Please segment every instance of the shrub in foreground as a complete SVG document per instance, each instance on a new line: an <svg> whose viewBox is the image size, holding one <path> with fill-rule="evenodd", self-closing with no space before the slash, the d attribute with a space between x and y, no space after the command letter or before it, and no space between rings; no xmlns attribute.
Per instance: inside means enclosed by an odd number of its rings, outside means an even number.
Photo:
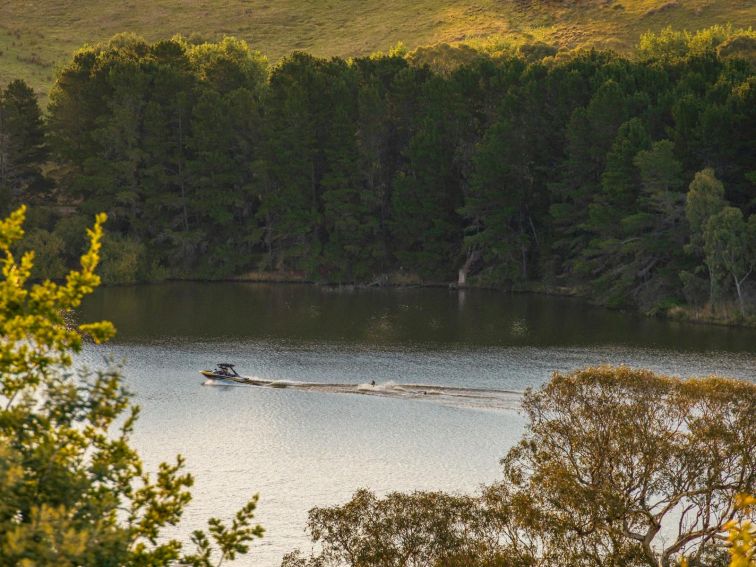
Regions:
<svg viewBox="0 0 756 567"><path fill-rule="evenodd" d="M433 493L391 494L381 500L362 490L346 505L311 510L307 529L319 548L309 557L291 553L284 562L285 567L464 565L518 565L598 567L671 566L685 559L689 566L725 566L728 561L728 531L747 524L754 511L737 505L738 494L756 492L756 384L718 377L684 380L626 368L599 367L554 376L543 388L526 392L522 404L528 423L524 437L503 459L504 478L473 498ZM743 529L731 541L748 543Z"/></svg>
<svg viewBox="0 0 756 567"><path fill-rule="evenodd" d="M73 372L71 355L81 349L84 334L98 343L114 335L114 326L107 322L72 326L72 312L101 282L95 271L98 264L104 214L98 216L94 228L88 232L91 245L81 259L81 270L68 273L63 283L44 282L28 286L35 254L30 250L17 261L11 250L23 235L24 207L0 223L0 429L0 565L36 565L159 566L180 563L200 567L207 567L247 552L249 542L262 535L262 527L252 524L257 497L253 497L227 524L211 518L208 532L194 531L195 554L183 554L181 542L163 536L164 527L177 524L190 499L191 475L184 473L180 455L174 464L161 463L156 475L148 475L137 452L130 446L130 436L138 413L117 371Z"/></svg>

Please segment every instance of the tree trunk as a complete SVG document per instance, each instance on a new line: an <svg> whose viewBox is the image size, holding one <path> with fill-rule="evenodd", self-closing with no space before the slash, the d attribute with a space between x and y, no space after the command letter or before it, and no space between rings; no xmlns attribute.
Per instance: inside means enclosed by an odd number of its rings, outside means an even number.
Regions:
<svg viewBox="0 0 756 567"><path fill-rule="evenodd" d="M740 311L742 316L745 317L745 309L743 300L742 296L741 283L733 272L733 279L735 283L738 300Z"/></svg>
<svg viewBox="0 0 756 567"><path fill-rule="evenodd" d="M465 287L466 285L466 279L467 273L464 267L459 269L458 274L458 287Z"/></svg>
<svg viewBox="0 0 756 567"><path fill-rule="evenodd" d="M466 279L469 272L474 262L476 262L480 257L480 253L479 249L469 250L468 252L466 260L463 266L459 269L458 274L458 287L466 287Z"/></svg>
<svg viewBox="0 0 756 567"><path fill-rule="evenodd" d="M520 248L521 246L522 266L522 273L523 281L527 281L528 277L527 244L526 236L527 230L524 223L524 213L522 209L520 211L519 217L520 237L521 241Z"/></svg>
<svg viewBox="0 0 756 567"><path fill-rule="evenodd" d="M0 188L1 188L7 185L8 169L8 160L9 162L8 154L9 136L4 133L4 117L2 108L0 105Z"/></svg>
<svg viewBox="0 0 756 567"><path fill-rule="evenodd" d="M536 247L540 248L540 245L537 233L533 222L532 217L528 211L527 217L528 217L529 224L533 235L534 236L534 240Z"/></svg>
<svg viewBox="0 0 756 567"><path fill-rule="evenodd" d="M179 121L178 126L179 144L178 171L181 194L183 214L183 223L185 232L189 231L188 215L185 190L185 182L183 168L183 138L182 117L180 109L179 112Z"/></svg>
<svg viewBox="0 0 756 567"><path fill-rule="evenodd" d="M704 262L707 268L709 274L710 290L710 295L709 302L713 310L716 311L715 306L716 308L715 295L715 280L713 271L709 265L705 262Z"/></svg>

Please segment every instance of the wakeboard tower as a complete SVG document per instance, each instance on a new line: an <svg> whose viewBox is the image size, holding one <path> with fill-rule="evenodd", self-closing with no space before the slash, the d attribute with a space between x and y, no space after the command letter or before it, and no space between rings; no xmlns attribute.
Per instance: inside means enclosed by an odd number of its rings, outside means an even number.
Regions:
<svg viewBox="0 0 756 567"><path fill-rule="evenodd" d="M234 364L226 363L219 363L214 370L201 370L200 373L207 378L218 380L243 381L243 378L236 372Z"/></svg>

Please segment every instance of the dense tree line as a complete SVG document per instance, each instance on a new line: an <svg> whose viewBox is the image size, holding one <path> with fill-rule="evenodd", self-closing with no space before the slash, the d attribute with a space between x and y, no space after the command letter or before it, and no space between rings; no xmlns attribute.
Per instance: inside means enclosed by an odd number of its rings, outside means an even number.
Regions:
<svg viewBox="0 0 756 567"><path fill-rule="evenodd" d="M494 55L446 46L409 55L399 51L346 61L295 53L272 68L243 42L228 38L218 43L192 43L180 37L151 43L130 35L118 35L106 44L82 48L58 74L44 123L32 93L20 82L9 85L0 98L0 178L4 207L18 200L34 203L32 245L42 256L39 275L59 276L82 249L77 235L95 211L108 211L111 232L104 244L104 279L113 283L174 277L223 278L256 270L293 271L316 281L371 283L397 281L456 282L524 288L539 286L576 288L608 306L636 306L649 313L684 305L753 312L756 253L756 77L748 60L737 56L753 47L753 33L716 28L693 35L670 32L645 36L635 59L597 51L568 52L529 47Z"/></svg>

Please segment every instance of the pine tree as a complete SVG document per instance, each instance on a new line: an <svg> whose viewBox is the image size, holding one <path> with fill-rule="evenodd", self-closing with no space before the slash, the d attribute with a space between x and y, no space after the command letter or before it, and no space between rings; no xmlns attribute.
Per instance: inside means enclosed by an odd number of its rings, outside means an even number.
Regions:
<svg viewBox="0 0 756 567"><path fill-rule="evenodd" d="M586 108L577 108L571 116L566 133L566 158L563 165L564 173L560 181L552 185L552 204L550 210L557 238L554 243L555 253L561 257L568 271L572 268L574 260L578 257L590 238L585 226L590 205L601 192L601 179L606 166L606 158L620 126L627 119L626 97L618 83L610 79L598 89Z"/></svg>
<svg viewBox="0 0 756 567"><path fill-rule="evenodd" d="M0 214L6 213L12 204L19 201L28 202L33 195L44 189L45 185L41 167L47 156L47 151L44 138L45 134L41 113L35 93L24 81L17 80L10 83L4 90L0 91Z"/></svg>
<svg viewBox="0 0 756 567"><path fill-rule="evenodd" d="M315 100L321 93L316 59L303 54L294 54L274 70L271 76L270 87L265 99L265 115L264 126L266 143L263 150L264 174L260 198L261 204L257 216L264 229L264 240L267 256L264 268L306 270L314 265L321 251L319 230L322 223L321 201L319 187L321 162L318 143L319 126Z"/></svg>
<svg viewBox="0 0 756 567"><path fill-rule="evenodd" d="M391 228L394 250L403 270L417 273L426 278L448 278L455 272L461 256L462 222L457 211L463 203L463 196L460 172L456 158L456 149L459 115L455 115L456 106L451 99L454 95L449 92L443 81L436 79L426 84L425 88L427 97L424 110L417 124L415 133L405 153L407 164L396 176L392 198L392 215Z"/></svg>
<svg viewBox="0 0 756 567"><path fill-rule="evenodd" d="M330 274L329 278L341 281L364 281L372 276L382 260L383 249L379 227L381 195L363 181L368 175L362 174L356 128L358 109L356 74L352 68L336 68L334 72L329 93L333 104L324 151L326 169L321 183L323 188L324 218L327 235L321 268Z"/></svg>
<svg viewBox="0 0 756 567"><path fill-rule="evenodd" d="M534 224L533 211L538 203L538 191L544 187L538 178L537 133L529 129L523 115L513 112L511 117L503 116L488 129L474 158L474 170L465 204L461 210L470 223L464 243L468 250L481 251L485 261L493 266L499 280L510 281L523 281L529 278L529 264L531 255L538 245L538 235ZM515 101L507 100L507 107Z"/></svg>

